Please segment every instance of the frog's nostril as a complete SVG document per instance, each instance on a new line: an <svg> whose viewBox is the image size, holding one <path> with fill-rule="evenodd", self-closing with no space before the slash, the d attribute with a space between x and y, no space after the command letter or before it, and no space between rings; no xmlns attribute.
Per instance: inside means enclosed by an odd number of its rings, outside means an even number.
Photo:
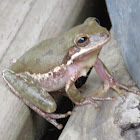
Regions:
<svg viewBox="0 0 140 140"><path fill-rule="evenodd" d="M109 33L100 33L100 37L107 37L108 38L110 36Z"/></svg>
<svg viewBox="0 0 140 140"><path fill-rule="evenodd" d="M106 34L107 38L110 37L110 34L108 33Z"/></svg>
<svg viewBox="0 0 140 140"><path fill-rule="evenodd" d="M100 33L100 37L101 37L105 36L105 33Z"/></svg>

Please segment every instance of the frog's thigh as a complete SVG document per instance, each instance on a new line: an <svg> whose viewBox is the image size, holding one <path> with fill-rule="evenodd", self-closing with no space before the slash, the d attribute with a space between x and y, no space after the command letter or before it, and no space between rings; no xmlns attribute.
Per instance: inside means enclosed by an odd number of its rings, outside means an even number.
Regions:
<svg viewBox="0 0 140 140"><path fill-rule="evenodd" d="M54 112L56 109L56 104L54 100L49 93L45 92L39 88L34 84L30 82L29 82L25 79L24 79L19 75L10 70L4 70L3 73L3 77L6 82L8 85L16 95L22 99L27 105L31 104L41 110L48 113Z"/></svg>
<svg viewBox="0 0 140 140"><path fill-rule="evenodd" d="M80 102L84 100L84 98L78 89L76 88L74 84L68 84L71 82L68 82L67 86L66 84L66 92L68 96L75 104L79 104Z"/></svg>

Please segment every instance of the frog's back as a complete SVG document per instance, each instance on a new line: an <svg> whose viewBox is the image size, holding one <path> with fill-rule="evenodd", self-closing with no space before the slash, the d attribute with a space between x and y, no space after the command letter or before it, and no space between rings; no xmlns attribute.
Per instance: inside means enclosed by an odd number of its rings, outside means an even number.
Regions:
<svg viewBox="0 0 140 140"><path fill-rule="evenodd" d="M57 66L62 65L60 64L65 63L65 58L67 54L67 47L66 47L63 45L61 45L61 40L60 43L59 43L57 38L55 38L51 39L45 40L41 42L33 47L19 58L16 63L11 66L10 69L18 73L27 71L31 73L42 73L47 72Z"/></svg>
<svg viewBox="0 0 140 140"><path fill-rule="evenodd" d="M31 73L45 73L59 65L64 64L67 62L67 56L69 49L69 48L73 46L74 39L77 34L79 34L79 29L81 25L78 26L72 29L58 37L46 40L43 41L36 45L30 49L19 58L16 63L9 68L17 73L18 73L27 71Z"/></svg>
<svg viewBox="0 0 140 140"><path fill-rule="evenodd" d="M27 71L31 73L45 73L49 71L57 66L61 65L66 63L68 58L67 57L69 49L73 46L74 46L74 40L77 35L83 33L90 34L94 34L98 32L103 31L103 28L97 24L95 20L92 18L88 18L84 23L73 28L67 32L55 38L45 40L36 45L24 54L18 59L16 63L9 68L17 73L18 73Z"/></svg>

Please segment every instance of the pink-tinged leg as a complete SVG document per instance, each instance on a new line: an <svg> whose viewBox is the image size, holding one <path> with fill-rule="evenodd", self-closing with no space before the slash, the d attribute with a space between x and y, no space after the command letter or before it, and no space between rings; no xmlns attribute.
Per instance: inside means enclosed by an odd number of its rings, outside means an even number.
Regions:
<svg viewBox="0 0 140 140"><path fill-rule="evenodd" d="M46 119L46 120L52 124L57 128L59 129L59 130L63 128L63 125L58 123L56 120L57 119L59 119L66 118L66 117L71 115L73 113L70 111L66 112L68 113L62 114L57 114L44 112L37 108L38 107L32 106L34 107L30 106L30 108L31 108L35 111L41 116ZM26 103L27 105L27 102Z"/></svg>
<svg viewBox="0 0 140 140"><path fill-rule="evenodd" d="M21 99L26 105L32 109L37 113L43 117L49 122L59 129L62 129L62 124L57 123L55 119L59 119L64 118L72 114L72 112L68 111L67 113L63 114L56 114L54 113L55 109L57 108L54 108L54 110L51 110L47 112L48 111L42 110L43 109L36 105L34 105L36 104L32 102L31 104L30 99L28 99L24 96L23 95L22 93L21 95L22 89L23 88L16 89L16 85L18 87L23 87L25 88L24 93L26 90L26 96L29 96L27 95L32 93L27 91L31 91L35 93L33 95L32 97L32 101L33 99L37 102L35 103L38 104L42 105L42 101L37 98L39 96L35 96L36 94L37 93L41 93L39 94L45 101L45 98L43 98L47 93L48 95L47 91L45 95L42 94L44 94L43 91L38 89L38 88L28 81L22 80L24 79L10 70L4 70L2 76L4 80L9 87L17 97ZM55 103L54 103L50 100L49 99L49 103L52 103L50 104L55 105ZM47 97L50 99L49 96ZM44 107L47 108L47 107L48 106ZM37 92L35 92L36 90Z"/></svg>
<svg viewBox="0 0 140 140"><path fill-rule="evenodd" d="M47 120L49 122L57 128L60 129L64 128L63 127L63 125L58 123L56 120L57 119L65 118L73 113L70 111L66 112L68 113L62 114L50 113L44 112L35 106L31 104L26 100L22 97L20 95L18 92L14 92L14 94L20 98L25 104L36 112L41 116ZM10 87L10 88L13 92L13 88Z"/></svg>
<svg viewBox="0 0 140 140"><path fill-rule="evenodd" d="M136 94L139 94L140 92L140 91L138 91L130 89L130 87L134 85L135 84L129 85L125 85L120 83L116 81L112 75L110 74L108 70L99 58L96 60L95 66L94 64L94 67L96 71L100 77L104 82L104 89L101 91L97 91L97 94L102 94L106 92L111 88L113 88L120 96L123 95L125 95L120 91L120 87L122 89L128 90L126 91L132 92Z"/></svg>
<svg viewBox="0 0 140 140"><path fill-rule="evenodd" d="M95 97L91 95L86 97L83 96L80 92L75 86L74 84L71 85L70 83L66 89L66 92L68 96L76 105L80 106L89 104L93 105L96 109L102 109L97 105L96 101L112 101L116 99L117 98L112 97L102 98Z"/></svg>
<svg viewBox="0 0 140 140"><path fill-rule="evenodd" d="M84 97L81 93L75 86L75 82L79 77L80 71L84 68L79 66L82 66L80 65L79 65L75 63L71 65L66 69L68 69L67 71L66 84L65 88L67 95L71 100L73 102L77 105L81 106L83 105L92 104L96 109L100 109L100 108L96 103L96 101L110 101L115 100L114 96L112 99L111 97L105 98L101 98L95 97L91 95L86 97Z"/></svg>

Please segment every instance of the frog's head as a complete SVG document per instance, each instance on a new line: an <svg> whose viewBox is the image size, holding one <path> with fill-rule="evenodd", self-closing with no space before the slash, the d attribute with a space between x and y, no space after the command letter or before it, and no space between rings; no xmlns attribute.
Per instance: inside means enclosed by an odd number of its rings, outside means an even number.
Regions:
<svg viewBox="0 0 140 140"><path fill-rule="evenodd" d="M80 58L84 56L92 53L93 52L99 53L103 45L110 39L110 35L106 28L102 27L98 24L94 18L90 17L82 24L76 27L75 26L74 33L75 37L73 39L73 43L74 45L70 48L69 52L69 56L70 60L69 63L72 63L73 61L74 60ZM71 31L73 31L72 29Z"/></svg>

